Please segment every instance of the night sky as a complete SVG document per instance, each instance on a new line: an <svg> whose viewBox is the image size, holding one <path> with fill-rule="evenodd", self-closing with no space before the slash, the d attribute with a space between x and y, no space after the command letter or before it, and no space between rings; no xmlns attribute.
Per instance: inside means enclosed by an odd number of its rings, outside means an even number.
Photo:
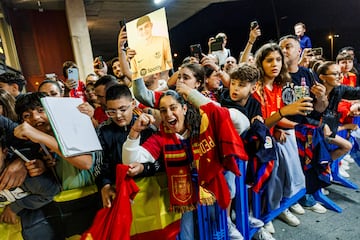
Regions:
<svg viewBox="0 0 360 240"><path fill-rule="evenodd" d="M238 58L239 53L245 46L249 33L249 25L251 21L256 20L258 21L262 31L262 35L256 42L253 48L253 52L263 44L271 40L276 42L281 35L294 34L293 27L295 23L302 22L306 24L307 30L307 34L312 40L313 47L323 47L325 57L330 60L330 41L328 38L329 34L336 34L340 36L334 39L334 58L340 48L349 45L355 47L357 57L360 58L360 0L304 0L300 1L296 0L242 0L222 3L216 3L212 4L170 30L170 37L172 52L178 54L178 57L174 59L175 66L179 66L183 58L189 55L189 46L193 44L200 43L204 52L207 53L208 49L207 42L209 37L214 36L219 32L225 32L228 37L228 42L227 47L231 49L231 52L234 57Z"/></svg>

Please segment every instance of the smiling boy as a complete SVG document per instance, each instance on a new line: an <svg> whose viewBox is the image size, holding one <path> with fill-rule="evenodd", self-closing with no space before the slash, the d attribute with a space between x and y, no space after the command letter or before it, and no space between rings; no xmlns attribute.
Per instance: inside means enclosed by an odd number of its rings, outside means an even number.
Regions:
<svg viewBox="0 0 360 240"><path fill-rule="evenodd" d="M101 125L98 130L98 136L104 152L102 163L95 171L97 187L101 193L103 205L105 207L111 207L112 200L115 196L115 172L117 164L122 164L122 146L126 139L135 120L139 117L136 109L136 104L128 87L124 85L113 85L106 92L106 108L105 113L108 115L109 119ZM129 164L128 176L134 176L139 174L146 175L153 175L159 168L159 162L155 163L135 163ZM141 133L141 141L143 141L154 132L149 128Z"/></svg>

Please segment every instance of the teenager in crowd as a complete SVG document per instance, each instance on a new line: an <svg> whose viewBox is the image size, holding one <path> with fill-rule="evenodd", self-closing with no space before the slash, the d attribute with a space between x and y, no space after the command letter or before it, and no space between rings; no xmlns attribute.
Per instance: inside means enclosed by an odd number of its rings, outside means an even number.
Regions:
<svg viewBox="0 0 360 240"><path fill-rule="evenodd" d="M260 78L254 96L261 104L262 115L265 120L265 124L270 128L273 135L277 141L278 151L278 159L275 163L274 169L268 185L267 196L268 202L271 209L275 209L280 206L281 199L285 197L289 198L305 187L305 180L298 155L298 149L293 128L296 123L289 121L285 116L298 114L305 115L305 111L313 111L313 105L310 97L303 98L293 103L295 107L284 107L282 96L282 91L283 87L291 79L286 67L284 56L279 46L274 43L270 43L263 45L255 54L256 64L260 71ZM300 224L300 220L287 209L278 216L283 219L291 226L296 226Z"/></svg>

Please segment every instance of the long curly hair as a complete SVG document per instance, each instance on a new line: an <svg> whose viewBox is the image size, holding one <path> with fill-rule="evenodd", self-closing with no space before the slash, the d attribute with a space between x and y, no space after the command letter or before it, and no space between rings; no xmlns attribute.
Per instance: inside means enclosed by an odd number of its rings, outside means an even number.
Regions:
<svg viewBox="0 0 360 240"><path fill-rule="evenodd" d="M182 106L187 105L187 111L185 117L185 122L184 124L186 127L190 132L190 138L194 139L199 137L200 133L201 116L199 110L190 104L188 104L180 94L173 90L168 90L162 94L159 100L159 103L164 96L170 96L175 100Z"/></svg>

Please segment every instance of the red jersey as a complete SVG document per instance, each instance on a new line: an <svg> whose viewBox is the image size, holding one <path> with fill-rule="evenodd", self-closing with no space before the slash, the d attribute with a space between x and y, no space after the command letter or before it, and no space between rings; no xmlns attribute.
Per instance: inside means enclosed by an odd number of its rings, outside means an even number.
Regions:
<svg viewBox="0 0 360 240"><path fill-rule="evenodd" d="M73 89L70 90L69 95L70 97L75 98L81 98L84 102L86 101L85 90L86 89L84 84L81 80L80 82L79 80L77 88Z"/></svg>
<svg viewBox="0 0 360 240"><path fill-rule="evenodd" d="M350 72L347 73L347 74L343 76L343 78L341 82L344 86L345 85L353 87L356 87L357 83L357 78L355 74Z"/></svg>
<svg viewBox="0 0 360 240"><path fill-rule="evenodd" d="M93 118L97 120L99 124L107 120L108 118L108 117L105 112L103 108L100 106L101 107L97 107L94 112Z"/></svg>
<svg viewBox="0 0 360 240"><path fill-rule="evenodd" d="M269 117L277 111L282 107L284 106L284 104L282 100L282 86L275 84L274 83L272 91L266 87L264 87L262 95L259 94L261 94L259 90L259 88L253 95L253 97L261 103L261 109L263 118L265 119Z"/></svg>

